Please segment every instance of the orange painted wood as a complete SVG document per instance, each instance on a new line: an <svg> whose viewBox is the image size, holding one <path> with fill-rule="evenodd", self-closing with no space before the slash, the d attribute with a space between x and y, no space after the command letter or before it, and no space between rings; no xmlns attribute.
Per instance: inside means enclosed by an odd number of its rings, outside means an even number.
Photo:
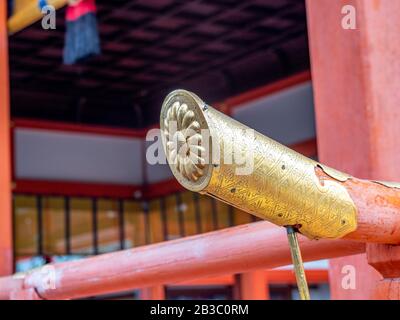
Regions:
<svg viewBox="0 0 400 320"><path fill-rule="evenodd" d="M384 278L400 278L400 246L396 246L383 244L372 244L367 246L367 256L369 264L375 268Z"/></svg>
<svg viewBox="0 0 400 320"><path fill-rule="evenodd" d="M374 181L362 180L352 177L345 182L340 183L348 190L350 196L353 200L357 210L357 230L343 237L346 239L371 243L400 244L400 189L387 187ZM321 185L327 180L338 181L325 174L320 168L316 168L316 173L319 178Z"/></svg>
<svg viewBox="0 0 400 320"><path fill-rule="evenodd" d="M154 183L148 184L144 186L143 187L143 197L146 199L152 199L172 194L172 193L181 192L187 190L174 178L170 179L169 179Z"/></svg>
<svg viewBox="0 0 400 320"><path fill-rule="evenodd" d="M9 82L8 39L6 23L7 23L7 1L1 1L0 4L0 275L7 275L13 273L12 230L11 188L11 176L10 131L9 98Z"/></svg>
<svg viewBox="0 0 400 320"><path fill-rule="evenodd" d="M275 226L265 221L235 227L209 233L162 243L93 257L78 261L54 264L56 289L46 288L47 280L39 270L27 276L24 281L24 288L30 288L35 287L42 298L46 299L63 299L85 297L152 286L164 283L179 282L196 278L217 276L229 273L235 273L251 271L263 268L271 268L291 264L291 259L285 229ZM299 240L304 260L309 261L355 254L365 252L365 245L359 242L354 242L343 240L327 240L311 241L300 235Z"/></svg>
<svg viewBox="0 0 400 320"><path fill-rule="evenodd" d="M130 129L118 128L95 125L84 125L72 123L56 121L37 120L18 118L12 119L13 129L20 128L42 130L77 133L99 135L113 136L122 137L144 139L147 133L148 128L142 129Z"/></svg>
<svg viewBox="0 0 400 320"><path fill-rule="evenodd" d="M307 0L307 11L317 130L319 158L321 162L359 177L379 180L400 181L400 158L398 138L400 134L400 109L398 105L400 98L400 91L398 87L400 80L400 44L398 40L398 31L400 27L398 16L400 5L399 1L383 0L373 0L369 1L359 0L340 1L322 0ZM366 299L370 298L381 276L368 263L365 255L354 256L331 261L331 278L332 299ZM390 209L386 208L388 198L382 199L376 198L371 206L382 200L382 208L375 213L365 214L361 219L371 219L379 230L385 222L385 217L390 217ZM356 30L344 30L340 21L343 17L341 10L344 5L352 5L356 8L357 22ZM355 290L345 290L341 285L343 266L353 265L357 273L357 284ZM373 193L365 195L367 199L373 200ZM389 200L389 207L395 204Z"/></svg>
<svg viewBox="0 0 400 320"><path fill-rule="evenodd" d="M213 285L218 286L216 285L224 286L233 285L235 281L234 276L235 275L228 274L219 276L213 277L211 277L192 279L185 281L177 283L168 284L168 286L202 286Z"/></svg>
<svg viewBox="0 0 400 320"><path fill-rule="evenodd" d="M356 239L367 242L375 242L393 244L400 244L400 189L394 188L389 188L376 183L355 179L353 178L344 184L352 197L357 207L358 213L358 224L357 231L345 237L348 239Z"/></svg>
<svg viewBox="0 0 400 320"><path fill-rule="evenodd" d="M278 269L276 270L269 270L265 273L267 280L269 284L296 284L295 274L293 270L284 270ZM316 270L305 270L308 284L313 284L328 283L329 279L328 270L314 269Z"/></svg>
<svg viewBox="0 0 400 320"><path fill-rule="evenodd" d="M143 192L141 185L133 185L92 183L79 182L61 181L36 180L26 179L17 179L14 184L14 192L19 194L46 195L80 196L85 197L102 197L123 198L132 199L138 190L142 196Z"/></svg>
<svg viewBox="0 0 400 320"><path fill-rule="evenodd" d="M241 274L238 278L237 284L240 297L241 300L265 300L269 299L269 293L267 280L265 276L265 272L262 270L255 271Z"/></svg>
<svg viewBox="0 0 400 320"><path fill-rule="evenodd" d="M218 285L225 286L234 284L235 280L233 275L225 275L216 277L208 278L203 278L186 281L180 283L168 284L168 286L197 286ZM295 275L293 270L287 269L273 269L264 271L266 281L270 284L296 284L296 280ZM328 270L322 269L312 269L310 270L305 270L308 282L311 284L328 283L329 279L328 274Z"/></svg>
<svg viewBox="0 0 400 320"><path fill-rule="evenodd" d="M379 282L377 286L372 295L372 299L377 300L400 300L400 281L399 277L394 279L385 279Z"/></svg>
<svg viewBox="0 0 400 320"><path fill-rule="evenodd" d="M141 289L141 293L140 296L141 300L165 300L166 296L165 295L165 287L162 285L157 285L155 286L149 287Z"/></svg>

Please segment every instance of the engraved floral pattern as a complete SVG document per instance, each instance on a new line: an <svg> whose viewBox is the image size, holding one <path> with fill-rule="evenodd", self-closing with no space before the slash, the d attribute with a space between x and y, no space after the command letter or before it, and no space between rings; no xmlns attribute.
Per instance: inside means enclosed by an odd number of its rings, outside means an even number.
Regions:
<svg viewBox="0 0 400 320"><path fill-rule="evenodd" d="M164 121L164 134L166 138L166 150L168 161L175 166L176 170L182 174L182 176L191 181L196 181L204 175L205 160L204 158L205 150L202 145L203 139L199 122L195 120L195 115L194 111L190 110L188 106L177 101L168 109L166 117Z"/></svg>

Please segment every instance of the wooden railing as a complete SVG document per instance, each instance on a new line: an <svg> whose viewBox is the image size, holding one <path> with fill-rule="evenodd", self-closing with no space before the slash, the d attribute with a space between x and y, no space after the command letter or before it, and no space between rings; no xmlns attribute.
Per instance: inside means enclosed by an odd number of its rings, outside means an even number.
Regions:
<svg viewBox="0 0 400 320"><path fill-rule="evenodd" d="M204 234L118 252L96 256L82 260L48 265L25 274L21 274L8 277L0 278L0 299L69 299L80 298L146 287L158 284L175 283L193 279L247 271L265 268L272 268L291 264L291 259L284 228L277 227L267 222L262 221ZM361 242L356 242L344 240L326 240L312 241L300 235L300 244L305 261L310 261L356 254L365 252L365 244Z"/></svg>

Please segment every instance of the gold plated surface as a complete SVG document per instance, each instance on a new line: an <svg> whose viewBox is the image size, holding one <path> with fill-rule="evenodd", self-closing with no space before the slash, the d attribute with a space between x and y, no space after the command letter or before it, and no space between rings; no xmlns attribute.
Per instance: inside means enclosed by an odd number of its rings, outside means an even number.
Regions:
<svg viewBox="0 0 400 320"><path fill-rule="evenodd" d="M166 97L161 113L161 125L164 147L172 172L182 185L190 190L207 194L232 205L244 211L281 226L297 226L300 232L310 238L340 238L356 229L356 208L346 189L339 182L346 180L348 176L311 160L238 122L207 105L194 94L183 90L176 90ZM177 108L176 101L180 103L179 111L183 104L188 106L183 109L187 115L190 111L190 120L199 122L199 130L195 132L203 137L195 142L198 147L196 155L205 160L200 164L201 174L196 173L199 167L187 165L188 170L176 164L176 156L171 142L175 141L175 146L184 145L182 138L180 143L176 133L167 132L171 127L166 122L173 113L170 109ZM318 167L338 181L328 180L320 181L314 171ZM186 144L190 137L185 137Z"/></svg>

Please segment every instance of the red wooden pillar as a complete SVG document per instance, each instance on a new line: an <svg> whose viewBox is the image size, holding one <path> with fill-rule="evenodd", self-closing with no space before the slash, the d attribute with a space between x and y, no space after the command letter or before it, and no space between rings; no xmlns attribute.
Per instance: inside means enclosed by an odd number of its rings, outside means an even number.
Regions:
<svg viewBox="0 0 400 320"><path fill-rule="evenodd" d="M10 126L9 103L9 78L8 55L7 13L6 1L0 1L0 275L7 275L13 272L12 232L11 186L11 166L10 143Z"/></svg>
<svg viewBox="0 0 400 320"><path fill-rule="evenodd" d="M235 285L236 287L235 298L242 300L265 300L269 299L269 293L267 279L266 275L264 270L259 270L255 271L241 274L236 277Z"/></svg>
<svg viewBox="0 0 400 320"><path fill-rule="evenodd" d="M398 40L400 2L389 0L317 0L307 0L307 9L311 60L316 112L319 157L322 162L360 177L383 180L400 181L400 154L399 150L400 124L400 89L400 44ZM384 273L386 266L400 257L400 252L394 250L388 255L386 245L368 245L369 262L380 270L381 275L369 265L365 254L356 256L331 260L330 282L332 298L347 299L367 299L373 297L384 282L380 282L382 275L390 278L400 276L393 273ZM355 271L355 289L343 283L344 277L350 276ZM342 21L348 26L353 14L356 18L355 30L343 28ZM380 298L391 298L391 290L383 290Z"/></svg>

